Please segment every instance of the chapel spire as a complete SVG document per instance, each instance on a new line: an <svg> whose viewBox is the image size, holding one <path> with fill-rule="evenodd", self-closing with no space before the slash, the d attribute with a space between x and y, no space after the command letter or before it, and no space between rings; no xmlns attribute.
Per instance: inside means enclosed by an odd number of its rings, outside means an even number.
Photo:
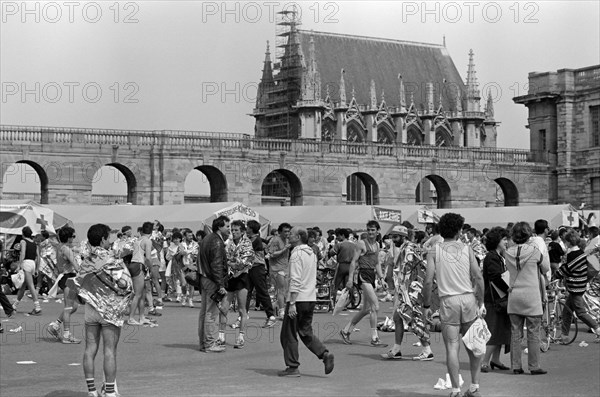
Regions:
<svg viewBox="0 0 600 397"><path fill-rule="evenodd" d="M469 60L466 85L467 85L467 111L480 111L480 98L481 100L480 92L478 88L478 83L476 75L474 60L474 53L472 48L469 53Z"/></svg>

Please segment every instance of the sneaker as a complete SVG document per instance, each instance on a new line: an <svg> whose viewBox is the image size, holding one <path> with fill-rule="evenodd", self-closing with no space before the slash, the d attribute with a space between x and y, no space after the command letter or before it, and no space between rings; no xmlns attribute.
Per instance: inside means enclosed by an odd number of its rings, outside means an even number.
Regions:
<svg viewBox="0 0 600 397"><path fill-rule="evenodd" d="M328 374L332 372L334 368L334 355L328 351L327 350L324 354L323 358L325 374Z"/></svg>
<svg viewBox="0 0 600 397"><path fill-rule="evenodd" d="M58 340L60 341L61 339L59 332L60 327L58 325L56 322L53 322L49 324L48 329L49 334L53 336Z"/></svg>
<svg viewBox="0 0 600 397"><path fill-rule="evenodd" d="M163 302L171 302L172 300L168 297L165 296L163 299Z"/></svg>
<svg viewBox="0 0 600 397"><path fill-rule="evenodd" d="M392 359L402 359L402 353L399 351L395 353L391 350L386 353L384 353L380 355L382 358L387 360Z"/></svg>
<svg viewBox="0 0 600 397"><path fill-rule="evenodd" d="M342 338L344 344L350 345L352 344L350 340L350 333L346 333L343 329L339 331Z"/></svg>
<svg viewBox="0 0 600 397"><path fill-rule="evenodd" d="M194 308L195 307L193 302L192 298L189 298L188 305L190 308Z"/></svg>
<svg viewBox="0 0 600 397"><path fill-rule="evenodd" d="M240 320L239 316L235 323L231 324L230 325L231 328L234 329L240 328L241 322L241 318Z"/></svg>
<svg viewBox="0 0 600 397"><path fill-rule="evenodd" d="M28 314L31 316L40 316L42 314L42 310L40 309L34 309Z"/></svg>
<svg viewBox="0 0 600 397"><path fill-rule="evenodd" d="M91 391L93 392L88 392L87 396L90 397L99 397L98 391Z"/></svg>
<svg viewBox="0 0 600 397"><path fill-rule="evenodd" d="M215 344L209 348L208 347L205 351L208 353L220 353L225 351L226 349L226 347L222 345L218 344Z"/></svg>
<svg viewBox="0 0 600 397"><path fill-rule="evenodd" d="M463 397L481 397L481 392L480 394L479 389L473 392L468 389L463 395Z"/></svg>
<svg viewBox="0 0 600 397"><path fill-rule="evenodd" d="M297 367L287 367L285 370L278 372L278 376L283 377L300 377L300 373Z"/></svg>
<svg viewBox="0 0 600 397"><path fill-rule="evenodd" d="M452 397L463 397L463 394L460 392L451 392L449 396Z"/></svg>
<svg viewBox="0 0 600 397"><path fill-rule="evenodd" d="M62 343L65 344L79 344L81 343L81 339L78 339L76 338L72 335L62 339Z"/></svg>
<svg viewBox="0 0 600 397"><path fill-rule="evenodd" d="M127 322L128 325L134 326L138 326L143 325L140 322L134 319L128 319Z"/></svg>
<svg viewBox="0 0 600 397"><path fill-rule="evenodd" d="M158 312L156 308L152 309L154 310L149 310L148 313L148 315L157 317L162 316L162 314Z"/></svg>
<svg viewBox="0 0 600 397"><path fill-rule="evenodd" d="M428 354L423 351L417 356L413 357L413 361L432 361L434 358L433 352Z"/></svg>
<svg viewBox="0 0 600 397"><path fill-rule="evenodd" d="M277 320L275 316L272 316L268 318L263 326L263 328L271 328L275 326L277 322Z"/></svg>
<svg viewBox="0 0 600 397"><path fill-rule="evenodd" d="M176 301L178 302L182 302L182 299L181 295L179 295L176 297Z"/></svg>
<svg viewBox="0 0 600 397"><path fill-rule="evenodd" d="M244 339L240 338L237 340L236 341L234 347L236 349L243 349L245 345L245 343Z"/></svg>
<svg viewBox="0 0 600 397"><path fill-rule="evenodd" d="M370 342L372 346L379 346L383 345L383 344L378 337L370 340L372 341Z"/></svg>

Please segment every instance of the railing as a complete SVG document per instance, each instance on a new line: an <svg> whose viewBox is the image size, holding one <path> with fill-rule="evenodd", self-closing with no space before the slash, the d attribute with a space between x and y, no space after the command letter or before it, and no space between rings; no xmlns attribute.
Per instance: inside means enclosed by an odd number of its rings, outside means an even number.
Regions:
<svg viewBox="0 0 600 397"><path fill-rule="evenodd" d="M460 161L483 161L511 163L548 163L547 153L518 149L458 147L416 146L403 144L357 143L339 140L329 141L322 141L314 139L296 139L298 140L253 138L246 134L220 133L215 132L160 130L151 131L38 127L1 125L0 130L0 141L3 147L21 143L31 143L86 144L116 146L143 147L161 146L167 149L196 149L207 148L213 150L248 150L278 152L309 153L327 153L351 156L377 156L401 158L421 158Z"/></svg>

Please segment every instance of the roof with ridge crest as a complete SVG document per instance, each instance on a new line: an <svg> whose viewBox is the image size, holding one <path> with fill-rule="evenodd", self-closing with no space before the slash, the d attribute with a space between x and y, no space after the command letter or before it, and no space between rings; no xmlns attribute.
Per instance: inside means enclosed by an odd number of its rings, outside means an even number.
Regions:
<svg viewBox="0 0 600 397"><path fill-rule="evenodd" d="M412 92L414 96L414 102L417 109L426 109L427 97L426 83L434 83L434 107L436 111L439 106L440 87L445 87L442 91L443 108L447 111L456 109L456 87L460 88L463 101L466 87L455 65L446 48L442 45L359 36L302 30L298 30L302 53L308 63L309 45L312 36L315 47L315 56L322 86L322 97L325 98L327 85L332 100L336 102L340 100L339 92L340 74L343 68L346 88L347 103L351 101L353 87L355 89L356 99L359 104L369 105L371 101L370 87L371 80L375 80L377 103L381 103L381 92L384 88L386 102L388 106L400 106L398 74L402 76L406 94L406 107L410 106Z"/></svg>

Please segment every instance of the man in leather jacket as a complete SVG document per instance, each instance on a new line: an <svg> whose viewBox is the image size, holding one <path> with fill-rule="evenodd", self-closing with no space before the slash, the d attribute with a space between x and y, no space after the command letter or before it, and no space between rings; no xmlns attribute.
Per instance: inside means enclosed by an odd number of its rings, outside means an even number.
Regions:
<svg viewBox="0 0 600 397"><path fill-rule="evenodd" d="M230 231L230 219L225 216L220 216L213 220L212 227L212 233L202 240L199 250L198 261L198 265L201 282L202 299L200 309L198 334L200 351L205 352L221 352L225 350L225 347L218 344L218 321L219 313L218 302L210 298L218 292L222 295L227 294L224 285L227 272L227 258L225 248L225 241L229 237Z"/></svg>

